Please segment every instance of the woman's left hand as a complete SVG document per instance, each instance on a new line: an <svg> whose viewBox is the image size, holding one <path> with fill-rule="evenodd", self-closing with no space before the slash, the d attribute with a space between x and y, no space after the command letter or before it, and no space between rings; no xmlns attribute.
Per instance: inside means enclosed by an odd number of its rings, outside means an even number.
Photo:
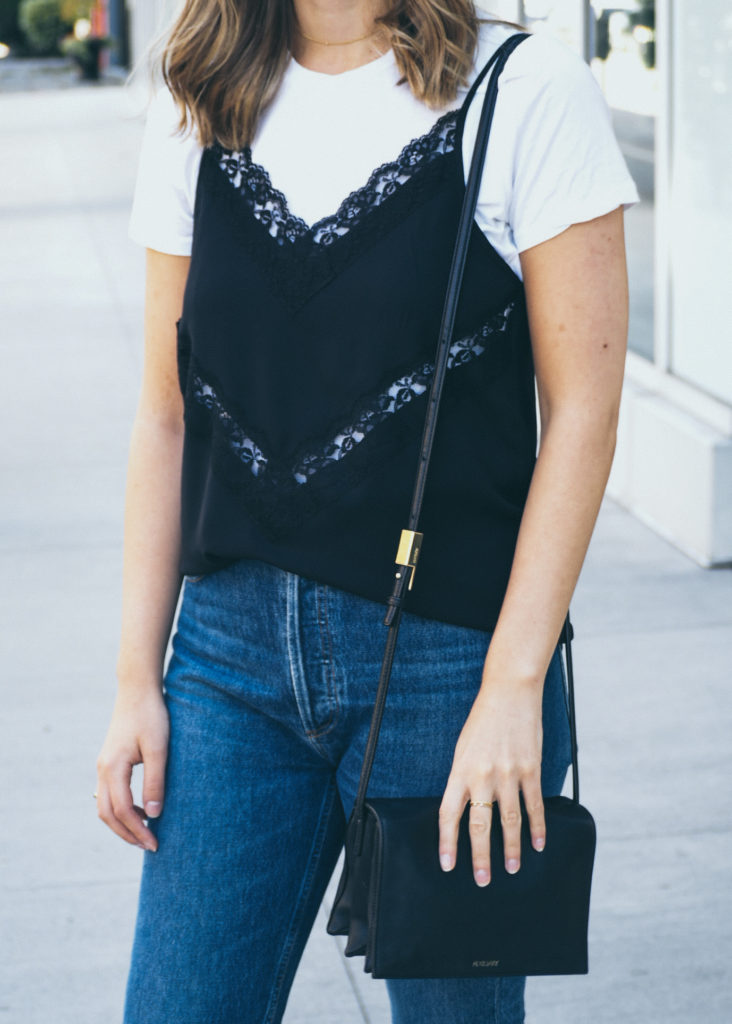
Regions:
<svg viewBox="0 0 732 1024"><path fill-rule="evenodd" d="M493 806L470 806L469 825L474 878L479 887L487 885L491 879L490 840L492 813L500 813L503 831L505 866L510 874L519 870L521 857L521 815L519 795L521 789L529 819L533 847L538 851L544 848L546 835L541 787L542 716L542 687L505 676L498 679L485 679L458 740L451 770L441 805L439 817L440 833L439 853L442 870L451 870L455 864L459 824L467 801L494 802Z"/></svg>

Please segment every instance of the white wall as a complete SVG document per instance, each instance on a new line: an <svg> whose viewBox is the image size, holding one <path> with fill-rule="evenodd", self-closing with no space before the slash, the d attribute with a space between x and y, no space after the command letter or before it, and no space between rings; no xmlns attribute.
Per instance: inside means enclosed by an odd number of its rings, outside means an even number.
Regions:
<svg viewBox="0 0 732 1024"><path fill-rule="evenodd" d="M669 219L671 280L670 361L672 371L732 406L732 8L729 0L675 0L672 6L672 46L673 74L670 110L672 142Z"/></svg>
<svg viewBox="0 0 732 1024"><path fill-rule="evenodd" d="M730 125L732 121L732 14L727 0L657 0L657 58L663 89L657 135L656 176L656 326L655 363L629 355L618 445L609 493L704 566L732 564L732 251L732 198Z"/></svg>
<svg viewBox="0 0 732 1024"><path fill-rule="evenodd" d="M130 13L130 32L131 62L133 67L144 57L150 45L164 28L169 25L182 5L182 0L127 0L127 6Z"/></svg>
<svg viewBox="0 0 732 1024"><path fill-rule="evenodd" d="M520 5L518 0L476 0L476 5L482 13L492 14L496 17L514 20L518 18Z"/></svg>

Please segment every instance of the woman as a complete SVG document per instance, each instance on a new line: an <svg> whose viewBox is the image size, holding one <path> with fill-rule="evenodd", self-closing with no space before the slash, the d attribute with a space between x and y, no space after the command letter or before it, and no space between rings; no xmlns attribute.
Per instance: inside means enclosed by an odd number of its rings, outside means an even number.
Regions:
<svg viewBox="0 0 732 1024"><path fill-rule="evenodd" d="M98 815L122 838L146 849L125 1024L221 1024L280 1021L298 960L338 856L355 792L381 658L384 602L391 588L394 552L407 512L451 251L486 78L479 73L514 27L478 21L468 0L188 0L166 46L166 83L149 112L129 232L147 248L144 375L132 437L126 507L123 612L117 705L98 763ZM613 453L624 360L627 305L622 208L638 198L611 133L607 108L586 66L557 43L533 36L512 53L502 74L424 508L425 545L407 607L371 788L372 795L442 795L439 856L445 871L454 865L458 821L468 801L475 883L490 884L489 832L493 812L502 816L507 871L520 871L520 790L537 851L545 845L542 796L560 792L570 756L557 640L597 516ZM388 982L394 1022L522 1022L524 978ZM132 806L131 768L144 763L143 807ZM170 663L162 666L183 577L185 581ZM541 417L541 444L536 458L534 370ZM183 113L194 130L175 135Z"/></svg>

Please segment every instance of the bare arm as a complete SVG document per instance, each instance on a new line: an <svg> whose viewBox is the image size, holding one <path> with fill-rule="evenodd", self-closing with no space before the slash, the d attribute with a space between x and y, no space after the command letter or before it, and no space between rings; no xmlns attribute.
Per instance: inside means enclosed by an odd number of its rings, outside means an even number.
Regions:
<svg viewBox="0 0 732 1024"><path fill-rule="evenodd" d="M123 597L121 643L117 668L121 688L159 686L163 660L181 581L178 573L180 498L180 467L183 435L182 400L177 379L175 323L180 313L190 259L147 250L145 313L145 355L141 391L132 430L126 494L123 575Z"/></svg>
<svg viewBox="0 0 732 1024"><path fill-rule="evenodd" d="M98 760L98 814L104 821L125 840L154 849L157 841L143 821L144 816L156 817L161 809L168 735L167 716L161 694L163 662L181 582L178 566L180 539L180 474L183 435L182 402L177 377L175 322L180 315L190 259L147 250L144 334L145 352L142 385L132 430L128 468L125 509L121 643L117 664L118 692L110 728ZM133 807L130 785L132 766L144 761L143 810Z"/></svg>
<svg viewBox="0 0 732 1024"><path fill-rule="evenodd" d="M481 688L458 742L453 766L441 807L440 856L446 870L454 865L458 821L468 800L498 801L504 832L506 870L515 871L520 867L520 825L519 788L523 791L535 848L542 849L546 838L540 783L541 753L541 710L543 683L590 540L610 470L614 451L627 337L627 285L622 210L610 214L572 227L562 234L521 254L538 388L542 430L539 452L523 516L508 587L486 660ZM490 808L471 808L470 827L474 872L479 885L490 880Z"/></svg>

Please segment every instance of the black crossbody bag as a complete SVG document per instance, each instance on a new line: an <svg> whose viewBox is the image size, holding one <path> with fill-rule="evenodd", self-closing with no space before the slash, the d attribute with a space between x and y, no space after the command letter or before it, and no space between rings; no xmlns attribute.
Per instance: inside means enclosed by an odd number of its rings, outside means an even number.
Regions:
<svg viewBox="0 0 732 1024"><path fill-rule="evenodd" d="M568 616L562 630L572 757L573 796L550 796L544 800L547 839L544 852L534 851L522 796L521 868L514 876L505 872L500 814L492 814L491 845L492 880L487 887L478 887L473 878L467 808L460 822L457 863L451 872L441 871L438 855L438 812L442 797L366 798L384 709L405 596L411 585L422 540L418 525L461 283L501 72L510 54L528 35L520 32L506 41L494 54L463 202L447 290L409 520L398 547L396 576L385 619L388 633L372 719L356 799L347 827L344 867L327 927L329 934L348 935L345 956L365 955L364 970L378 978L425 978L586 973L589 906L596 837L594 819L580 803L571 647L572 629Z"/></svg>

